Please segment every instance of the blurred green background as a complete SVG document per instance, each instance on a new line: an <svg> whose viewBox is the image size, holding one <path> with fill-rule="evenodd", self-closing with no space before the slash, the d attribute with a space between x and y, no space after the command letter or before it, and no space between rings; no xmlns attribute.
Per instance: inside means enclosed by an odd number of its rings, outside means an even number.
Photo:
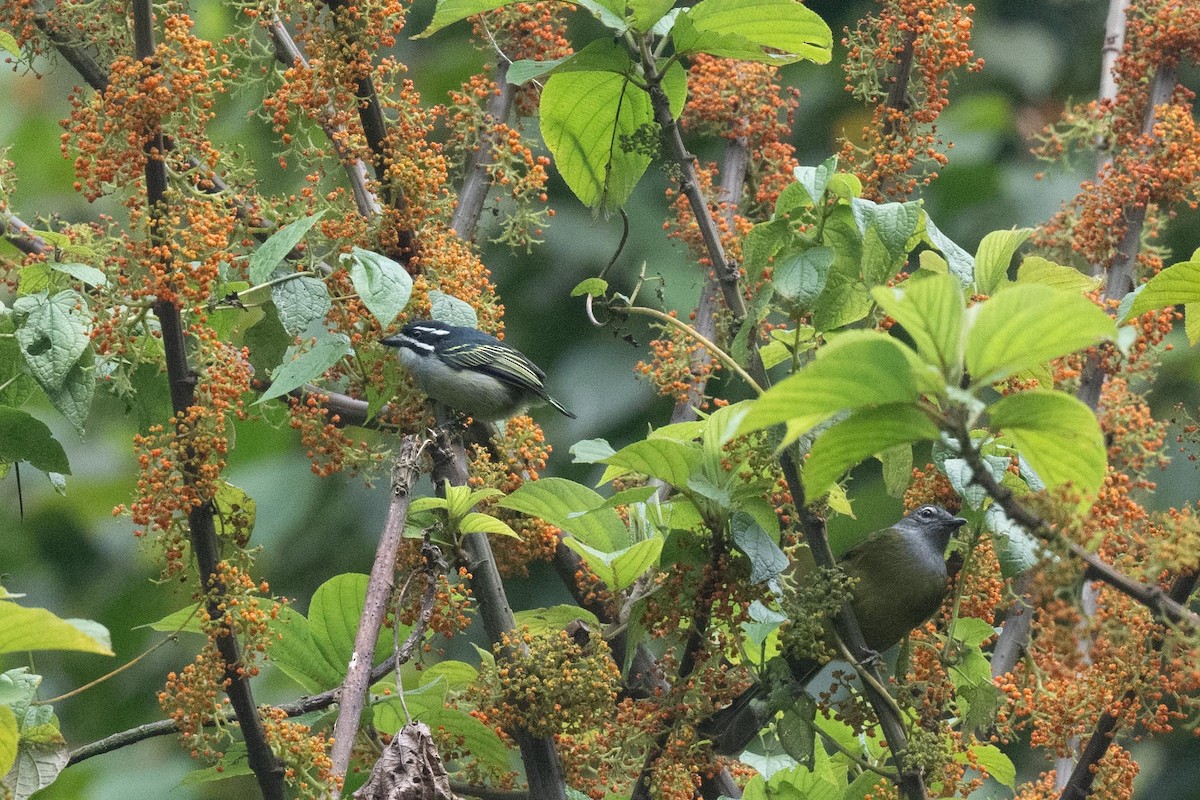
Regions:
<svg viewBox="0 0 1200 800"><path fill-rule="evenodd" d="M981 74L959 74L938 130L953 145L950 164L923 196L940 228L971 252L989 230L1041 223L1071 196L1093 167L1089 157L1034 180L1044 167L1028 154L1028 137L1055 118L1069 98L1086 100L1096 93L1107 1L1099 0L981 0L975 19L975 48L987 63ZM133 490L132 423L119 403L101 394L83 440L49 408L33 408L66 446L73 470L65 497L54 493L41 472L21 470L24 517L19 514L15 475L0 480L0 583L62 616L94 618L110 628L118 658L44 652L32 661L45 678L43 697L54 696L96 678L163 637L141 627L186 604L186 590L157 583L157 568L127 519L112 517L111 508L129 499ZM582 438L605 437L619 447L667 420L671 408L630 372L645 351L589 324L569 289L607 264L620 238L620 220L597 218L576 203L554 177L551 202L557 212L540 248L528 256L488 244L484 250L507 311L508 338L548 371L553 394L579 415L572 421L545 409L537 415L556 451L549 472L583 480L598 478L596 471L571 464L568 447ZM314 478L296 436L285 424L239 424L228 477L258 502L258 570L276 593L293 598L302 612L315 587L338 572L369 570L387 493L355 477ZM121 206L107 199L91 204L72 191L72 166L60 153L59 138L76 74L59 58L0 73L5 112L0 115L0 146L16 164L12 210L27 221L51 214L70 221L126 217ZM68 769L42 797L106 800L141 797L202 798L254 796L253 782L241 778L197 787L178 785L193 765L167 736ZM55 707L72 747L161 716L154 698L166 673L190 661L196 644L186 639L160 649L128 672ZM617 290L628 291L643 261L650 275L662 275L667 305L686 310L694 305L702 280L680 247L667 241L662 231L666 178L652 167L630 203L631 238L609 278ZM795 144L802 163L818 163L836 150L839 131L860 128L865 115L843 89L841 45L830 66L796 65L783 70L784 80L801 91ZM461 23L426 40L400 42L397 51L427 103L439 103L489 56L464 49L468 26ZM265 192L295 189L303 170L280 171L266 125L251 114L262 92L252 85L225 98L212 134L220 146L245 149ZM1142 766L1137 796L1162 800L1200 799L1200 742L1182 734L1133 745ZM1200 359L1179 339L1150 394L1157 416L1171 416L1176 403L1197 409ZM839 520L836 533L873 530L898 516L898 504L869 489L879 475L867 465L850 485L858 520ZM1196 463L1178 453L1148 504L1157 508L1193 502L1196 497ZM535 571L528 580L512 584L514 608L561 602L562 589L549 570ZM1185 209L1170 223L1165 240L1180 260L1200 245L1200 216ZM810 2L838 34L872 7L868 2ZM218 3L199 3L199 34L217 39L227 31L230 12ZM269 670L258 689L260 701L294 698L294 686ZM432 12L432 0L417 0L407 30L420 31ZM1027 755L1018 763L1022 780L1051 765ZM702 159L719 159L720 141L691 142ZM572 25L576 44L598 33L590 19ZM652 337L649 330L633 327L639 346ZM1194 71L1181 79L1200 87Z"/></svg>

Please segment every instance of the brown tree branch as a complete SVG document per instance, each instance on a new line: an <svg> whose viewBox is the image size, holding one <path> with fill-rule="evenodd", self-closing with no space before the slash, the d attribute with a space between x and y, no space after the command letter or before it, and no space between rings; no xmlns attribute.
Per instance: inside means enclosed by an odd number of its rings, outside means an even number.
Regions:
<svg viewBox="0 0 1200 800"><path fill-rule="evenodd" d="M238 718L247 750L247 758L265 800L285 799L284 771L268 743L247 676L242 666L238 640L232 630L221 628L214 634L214 643L224 663L227 695ZM189 365L180 310L172 300L159 298L152 305L160 323L177 436L186 442L193 434L184 420L195 402L196 377ZM198 569L209 618L215 624L224 616L225 588L219 576L221 554L214 523L214 510L211 498L202 498L202 502L192 508L188 515L190 540ZM151 241L162 251L169 234L163 221L163 213L168 203L164 135L158 123L153 121L145 132L145 177ZM137 57L152 70L156 51L151 0L135 0L132 4L135 50ZM200 477L190 443L187 458L182 467L185 482L193 488L199 485ZM169 270L173 267L169 262L162 265Z"/></svg>
<svg viewBox="0 0 1200 800"><path fill-rule="evenodd" d="M413 486L419 475L420 440L410 433L402 438L391 472L391 501L369 578L366 597L346 675L339 696L339 713L333 729L334 743L331 750L332 771L335 776L344 776L347 771L369 685L371 660L392 593L398 550L401 543ZM433 565L427 561L424 569L431 570Z"/></svg>
<svg viewBox="0 0 1200 800"><path fill-rule="evenodd" d="M32 228L14 214L4 211L0 215L0 233L8 241L24 253L31 255L44 255L53 251L52 246L34 232Z"/></svg>
<svg viewBox="0 0 1200 800"><path fill-rule="evenodd" d="M498 144L495 127L508 119L518 87L507 82L508 60L501 56L497 65L496 77L497 91L491 95L484 109L483 126L477 147L470 156L465 168L463 184L458 195L458 202L449 225L460 239L467 241L473 240L488 192L492 184L490 168L495 162L495 149Z"/></svg>

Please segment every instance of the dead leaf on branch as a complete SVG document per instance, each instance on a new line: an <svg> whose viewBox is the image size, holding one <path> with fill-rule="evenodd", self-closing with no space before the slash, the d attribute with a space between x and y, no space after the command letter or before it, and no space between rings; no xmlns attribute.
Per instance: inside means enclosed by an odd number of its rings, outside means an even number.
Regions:
<svg viewBox="0 0 1200 800"><path fill-rule="evenodd" d="M410 722L397 733L374 765L369 780L352 796L357 800L461 800L450 790L449 777L431 737L430 729L424 723Z"/></svg>

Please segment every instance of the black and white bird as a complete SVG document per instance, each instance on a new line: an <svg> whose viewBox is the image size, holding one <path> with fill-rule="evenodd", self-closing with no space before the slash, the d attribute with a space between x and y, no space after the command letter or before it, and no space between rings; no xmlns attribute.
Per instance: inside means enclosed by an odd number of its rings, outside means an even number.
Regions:
<svg viewBox="0 0 1200 800"><path fill-rule="evenodd" d="M548 403L565 416L576 417L546 391L544 372L521 352L490 335L471 327L451 325L435 320L419 320L407 324L399 334L380 340L383 345L397 348L399 359L421 389L433 400L456 411L486 421L504 420L521 413L529 407Z"/></svg>

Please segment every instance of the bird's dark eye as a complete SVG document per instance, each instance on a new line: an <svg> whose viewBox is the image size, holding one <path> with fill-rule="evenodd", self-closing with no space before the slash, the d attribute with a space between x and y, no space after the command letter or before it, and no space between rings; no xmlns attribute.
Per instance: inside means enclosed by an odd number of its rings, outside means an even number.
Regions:
<svg viewBox="0 0 1200 800"><path fill-rule="evenodd" d="M918 515L925 519L931 519L934 515L934 511L932 507L928 506L924 506L917 511Z"/></svg>

